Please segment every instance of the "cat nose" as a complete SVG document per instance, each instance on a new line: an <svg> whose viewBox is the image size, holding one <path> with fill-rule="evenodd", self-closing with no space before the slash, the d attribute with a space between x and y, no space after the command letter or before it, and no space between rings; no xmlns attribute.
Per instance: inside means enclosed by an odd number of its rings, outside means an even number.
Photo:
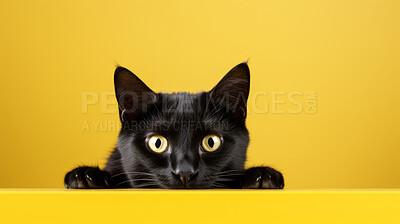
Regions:
<svg viewBox="0 0 400 224"><path fill-rule="evenodd" d="M186 186L186 185L190 179L191 178L195 175L196 175L198 171L196 169L196 171L192 169L184 171L182 171L178 169L173 171L174 174L179 177L183 184Z"/></svg>

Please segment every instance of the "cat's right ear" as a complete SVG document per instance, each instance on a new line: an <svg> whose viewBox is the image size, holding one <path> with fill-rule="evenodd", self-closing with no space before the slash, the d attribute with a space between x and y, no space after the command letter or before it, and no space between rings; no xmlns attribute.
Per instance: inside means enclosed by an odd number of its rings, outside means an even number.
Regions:
<svg viewBox="0 0 400 224"><path fill-rule="evenodd" d="M142 112L146 112L148 105L154 103L156 99L156 95L144 82L140 80L137 76L127 69L120 66L116 68L114 76L115 92L118 103L119 109L120 118L122 122L129 121L134 121L137 115Z"/></svg>
<svg viewBox="0 0 400 224"><path fill-rule="evenodd" d="M232 113L239 120L244 121L246 117L247 111L247 100L249 95L250 85L250 71L246 61L243 63L239 64L229 71L222 79L210 92L211 99L218 104L226 107L227 111Z"/></svg>

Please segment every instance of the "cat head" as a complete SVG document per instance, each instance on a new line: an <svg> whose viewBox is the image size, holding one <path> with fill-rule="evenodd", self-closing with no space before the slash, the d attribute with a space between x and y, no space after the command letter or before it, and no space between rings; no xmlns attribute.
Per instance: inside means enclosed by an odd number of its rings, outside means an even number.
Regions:
<svg viewBox="0 0 400 224"><path fill-rule="evenodd" d="M243 170L249 141L249 136L245 124L247 99L249 94L250 74L247 63L241 63L228 72L216 86L210 91L193 94L184 92L168 94L154 92L135 75L124 67L117 67L114 78L116 95L122 127L118 139L117 148L120 152L123 169L131 183L135 187L148 187L155 186L165 188L209 188L220 186L225 181L229 181L227 177L233 177L234 171Z"/></svg>

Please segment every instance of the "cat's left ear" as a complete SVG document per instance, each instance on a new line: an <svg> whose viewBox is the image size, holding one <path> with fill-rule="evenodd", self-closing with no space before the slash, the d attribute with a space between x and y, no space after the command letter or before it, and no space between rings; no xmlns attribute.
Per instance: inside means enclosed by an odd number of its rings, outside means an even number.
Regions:
<svg viewBox="0 0 400 224"><path fill-rule="evenodd" d="M214 88L210 92L211 99L218 104L226 107L229 112L231 112L244 120L246 118L247 110L247 100L249 95L250 83L250 72L247 63L241 63L230 70Z"/></svg>

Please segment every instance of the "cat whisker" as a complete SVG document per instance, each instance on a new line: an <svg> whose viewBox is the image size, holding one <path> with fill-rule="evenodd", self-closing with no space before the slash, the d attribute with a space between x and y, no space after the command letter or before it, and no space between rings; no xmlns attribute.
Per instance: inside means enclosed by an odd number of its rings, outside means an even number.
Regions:
<svg viewBox="0 0 400 224"><path fill-rule="evenodd" d="M211 186L214 188L227 188L227 186L223 184L218 183L215 183Z"/></svg>
<svg viewBox="0 0 400 224"><path fill-rule="evenodd" d="M227 182L238 181L242 178L238 177L219 177L215 178L215 181L220 181Z"/></svg>
<svg viewBox="0 0 400 224"><path fill-rule="evenodd" d="M230 183L234 183L238 182L238 180L230 179L226 179L224 180L216 180L215 183L223 184L228 185L230 185Z"/></svg>
<svg viewBox="0 0 400 224"><path fill-rule="evenodd" d="M236 177L244 175L242 174L226 174L224 175L218 175L214 176L219 178L220 177Z"/></svg>
<svg viewBox="0 0 400 224"><path fill-rule="evenodd" d="M218 172L213 174L213 175L217 175L229 173L242 173L242 171L234 170L228 170L226 171Z"/></svg>
<svg viewBox="0 0 400 224"><path fill-rule="evenodd" d="M154 179L139 179L137 180L144 181L143 183L137 184L132 184L132 188L138 188L159 187L157 183L156 183Z"/></svg>
<svg viewBox="0 0 400 224"><path fill-rule="evenodd" d="M131 180L126 180L121 182L116 185L117 186L118 186L125 183L129 183L133 186L134 185L134 181L149 181L154 182L154 179L135 179Z"/></svg>
<svg viewBox="0 0 400 224"><path fill-rule="evenodd" d="M132 181L130 180L125 180L127 181L123 181L115 185L115 186L119 186L125 183L130 183L132 186Z"/></svg>
<svg viewBox="0 0 400 224"><path fill-rule="evenodd" d="M154 181L154 179L132 179L134 180L130 180L133 181Z"/></svg>
<svg viewBox="0 0 400 224"><path fill-rule="evenodd" d="M119 176L125 174L133 174L144 175L155 176L154 174L143 172L125 172L117 174L116 174L110 177L113 178L117 176Z"/></svg>
<svg viewBox="0 0 400 224"><path fill-rule="evenodd" d="M147 184L138 185L131 187L135 189L137 188L156 187L158 188L159 186L157 184L153 183L145 183Z"/></svg>

